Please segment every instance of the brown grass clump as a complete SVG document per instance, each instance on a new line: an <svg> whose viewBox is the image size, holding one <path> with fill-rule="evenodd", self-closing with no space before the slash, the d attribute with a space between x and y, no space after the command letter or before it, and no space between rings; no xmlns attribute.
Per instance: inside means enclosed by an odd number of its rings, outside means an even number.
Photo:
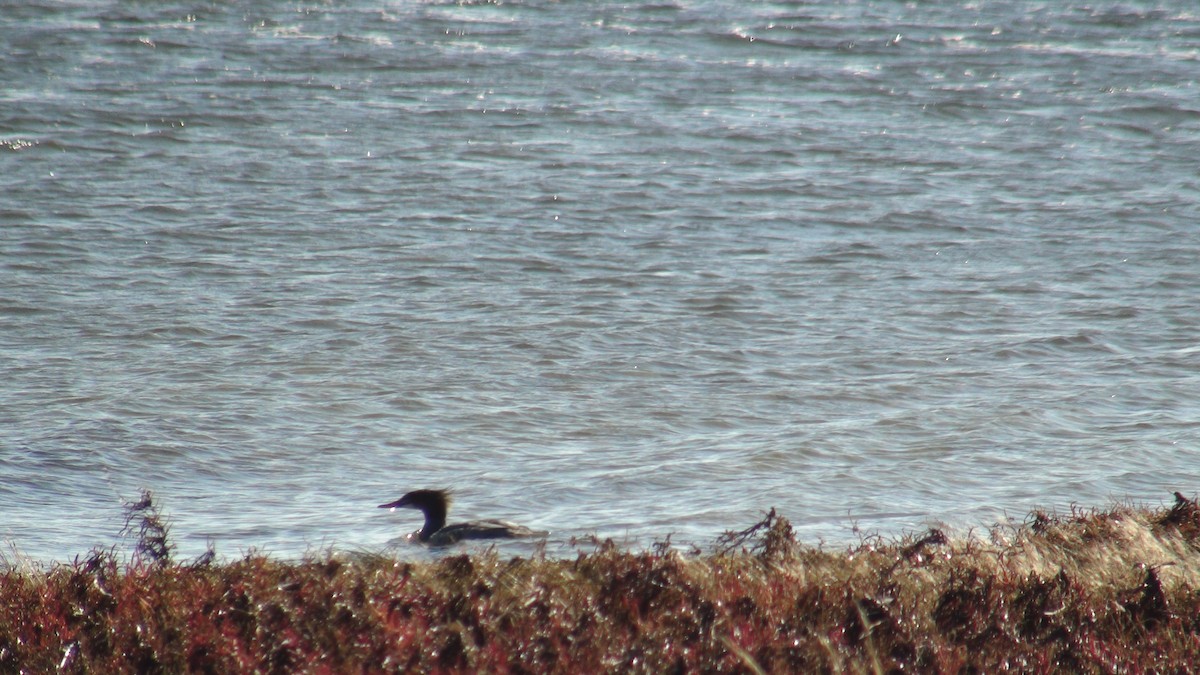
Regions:
<svg viewBox="0 0 1200 675"><path fill-rule="evenodd" d="M171 560L165 529L142 530L139 517L153 515L162 524L149 496L132 520L150 540L123 564L111 550L45 570L13 569L0 573L0 672L1200 672L1200 508L1179 494L1174 508L1158 511L1121 507L1106 512L1074 512L1066 516L1034 514L1023 527L993 531L990 540L952 541L938 529L895 542L868 540L846 551L826 551L797 543L787 521L771 510L760 524L726 535L710 555L684 555L660 545L649 552L625 552L608 541L569 559L503 558L493 550L413 564L380 555L319 555L300 562L280 562L259 555L219 564L207 559L182 564Z"/></svg>

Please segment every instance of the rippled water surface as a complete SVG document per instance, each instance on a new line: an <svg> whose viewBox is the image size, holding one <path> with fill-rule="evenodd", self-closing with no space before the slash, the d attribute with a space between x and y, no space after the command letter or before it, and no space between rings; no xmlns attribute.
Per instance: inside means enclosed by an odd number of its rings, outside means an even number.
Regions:
<svg viewBox="0 0 1200 675"><path fill-rule="evenodd" d="M150 488L171 517L180 553L266 551L288 557L319 547L378 549L419 524L410 513L375 509L413 487L453 487L459 516L504 517L553 532L551 548L592 533L641 546L665 537L703 545L777 507L809 543L853 541L856 529L893 535L939 523L966 530L1042 507L1103 506L1124 499L1155 504L1200 489L1200 18L1186 3L604 2L125 3L121 2L0 2L0 362L0 533L18 553L60 561L118 541L122 502Z"/></svg>

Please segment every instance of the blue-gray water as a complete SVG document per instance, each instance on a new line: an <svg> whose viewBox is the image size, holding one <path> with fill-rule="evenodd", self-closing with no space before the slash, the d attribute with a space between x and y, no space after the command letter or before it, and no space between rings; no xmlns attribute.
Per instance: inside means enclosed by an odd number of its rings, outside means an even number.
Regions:
<svg viewBox="0 0 1200 675"><path fill-rule="evenodd" d="M456 488L460 517L503 517L555 532L552 545L590 532L641 546L666 536L703 545L776 507L808 542L854 540L854 528L893 535L942 522L964 531L1044 508L1159 502L1200 487L1200 12L1182 2L842 3L690 2L110 2L0 1L0 536L23 556L60 561L118 541L122 501L149 487L171 518L181 555L254 549L291 557L321 546L376 549L419 524L412 514L374 508L413 487Z"/></svg>

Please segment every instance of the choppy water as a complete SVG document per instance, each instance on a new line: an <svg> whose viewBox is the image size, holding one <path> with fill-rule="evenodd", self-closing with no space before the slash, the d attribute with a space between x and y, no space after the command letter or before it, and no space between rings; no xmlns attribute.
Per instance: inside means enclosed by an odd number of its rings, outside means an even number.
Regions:
<svg viewBox="0 0 1200 675"><path fill-rule="evenodd" d="M320 546L376 549L418 523L374 506L416 486L457 488L460 516L505 517L555 532L552 545L589 532L641 545L665 537L703 544L776 506L809 542L852 540L852 527L892 535L938 522L969 529L1039 507L1161 501L1200 490L1200 17L1187 3L607 2L42 2L0 3L0 537L36 560L62 560L117 541L122 501L149 487L172 518L179 552L236 555L252 547L289 557Z"/></svg>

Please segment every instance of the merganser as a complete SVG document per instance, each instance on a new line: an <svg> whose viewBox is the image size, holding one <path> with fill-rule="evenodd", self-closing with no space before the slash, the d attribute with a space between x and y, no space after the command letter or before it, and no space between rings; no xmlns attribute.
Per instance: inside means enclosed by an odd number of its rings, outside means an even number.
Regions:
<svg viewBox="0 0 1200 675"><path fill-rule="evenodd" d="M547 536L547 532L534 530L505 521L497 520L485 520L446 525L446 518L451 499L447 491L422 489L409 492L396 501L379 505L379 508L413 508L422 511L425 521L421 529L409 536L414 537L420 542L435 546L443 546L470 539L515 538L524 537Z"/></svg>

